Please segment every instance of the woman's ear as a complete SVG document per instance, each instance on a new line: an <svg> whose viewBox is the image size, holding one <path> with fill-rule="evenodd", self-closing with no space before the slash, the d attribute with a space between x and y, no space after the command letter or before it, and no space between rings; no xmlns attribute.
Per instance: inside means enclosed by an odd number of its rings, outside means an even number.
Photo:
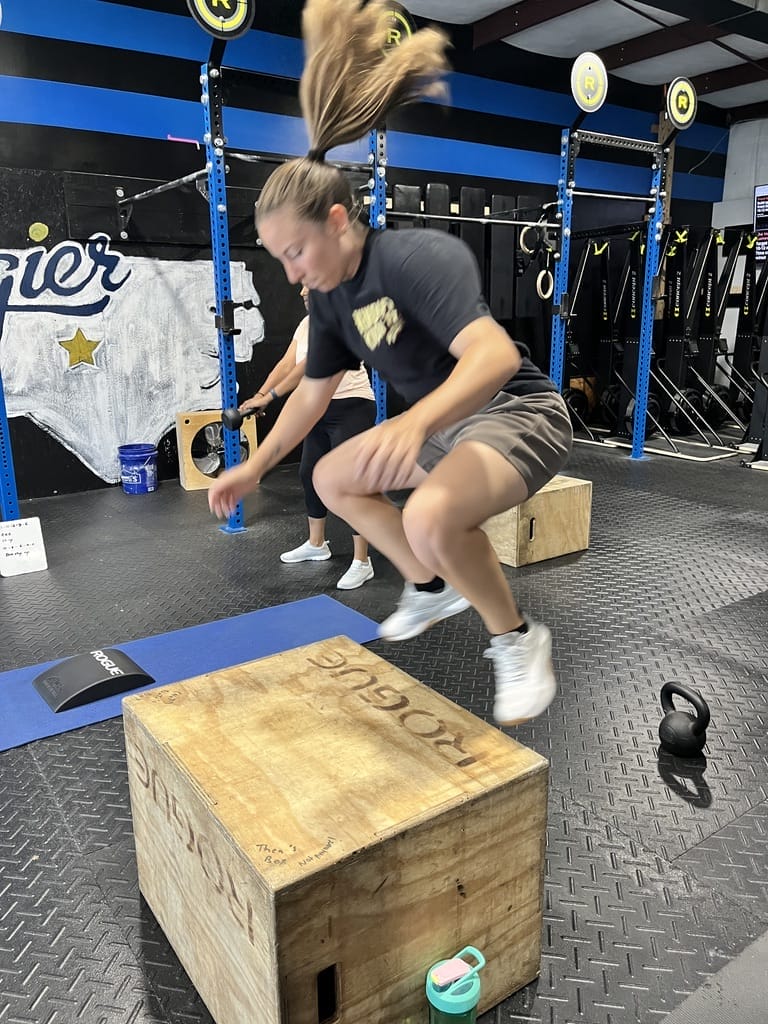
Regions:
<svg viewBox="0 0 768 1024"><path fill-rule="evenodd" d="M328 216L327 223L330 234L342 234L348 230L350 224L348 212L342 203L336 203L331 206Z"/></svg>

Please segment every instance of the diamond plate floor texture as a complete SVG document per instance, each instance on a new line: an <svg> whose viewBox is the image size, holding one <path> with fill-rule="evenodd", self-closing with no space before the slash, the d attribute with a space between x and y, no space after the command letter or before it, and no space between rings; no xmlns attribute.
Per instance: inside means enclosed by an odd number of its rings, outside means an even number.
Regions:
<svg viewBox="0 0 768 1024"><path fill-rule="evenodd" d="M567 472L594 482L590 551L507 572L523 608L552 627L561 690L549 713L513 734L551 760L551 776L541 977L482 1018L483 1024L633 1024L660 1021L768 928L768 478L730 462L695 464L657 458L635 464L621 454L577 447ZM117 719L0 754L0 1024L210 1024L211 1019L137 890L121 719ZM0 580L0 671L327 592L375 620L389 611L401 587L393 570L374 554L377 578L356 592L334 589L351 556L351 538L341 523L329 524L333 561L284 567L277 554L304 539L300 492L293 466L271 474L246 508L249 532L227 537L210 520L204 495L167 482L153 495L125 496L119 488L24 503L21 515L41 517L50 566L48 572ZM488 720L492 691L480 619L472 611L438 625L416 642L373 646L378 654ZM671 679L701 688L712 709L705 763L696 768L658 752L659 689Z"/></svg>

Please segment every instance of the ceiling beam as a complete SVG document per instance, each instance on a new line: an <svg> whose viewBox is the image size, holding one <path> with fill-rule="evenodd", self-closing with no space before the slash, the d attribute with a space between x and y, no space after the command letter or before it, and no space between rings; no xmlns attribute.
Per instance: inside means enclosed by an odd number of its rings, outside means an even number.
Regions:
<svg viewBox="0 0 768 1024"><path fill-rule="evenodd" d="M768 43L768 13L747 4L752 4L755 0L662 0L644 0L644 2L657 9L699 22L728 29L729 33L739 34Z"/></svg>
<svg viewBox="0 0 768 1024"><path fill-rule="evenodd" d="M496 12L474 23L473 28L473 49L495 42L558 17L591 5L595 0L555 0L526 0Z"/></svg>
<svg viewBox="0 0 768 1024"><path fill-rule="evenodd" d="M743 121L755 119L763 119L768 118L768 102L762 101L736 108L729 112L729 122L732 124Z"/></svg>
<svg viewBox="0 0 768 1024"><path fill-rule="evenodd" d="M688 21L677 25L648 33L602 49L599 54L608 71L617 69L678 50L682 48L716 40L728 34L729 29L692 21Z"/></svg>
<svg viewBox="0 0 768 1024"><path fill-rule="evenodd" d="M696 91L699 96L722 91L728 89L751 84L768 79L768 62L759 63L750 61L738 64L732 67L701 74L691 79Z"/></svg>

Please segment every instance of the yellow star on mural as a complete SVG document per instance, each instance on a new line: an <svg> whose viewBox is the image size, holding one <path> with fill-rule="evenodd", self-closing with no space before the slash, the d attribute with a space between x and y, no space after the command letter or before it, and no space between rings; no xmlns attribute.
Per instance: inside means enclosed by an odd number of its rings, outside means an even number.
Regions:
<svg viewBox="0 0 768 1024"><path fill-rule="evenodd" d="M74 337L67 341L62 341L58 343L69 353L69 369L80 364L96 365L93 356L94 350L102 343L99 341L91 341L87 339L82 330L78 328Z"/></svg>

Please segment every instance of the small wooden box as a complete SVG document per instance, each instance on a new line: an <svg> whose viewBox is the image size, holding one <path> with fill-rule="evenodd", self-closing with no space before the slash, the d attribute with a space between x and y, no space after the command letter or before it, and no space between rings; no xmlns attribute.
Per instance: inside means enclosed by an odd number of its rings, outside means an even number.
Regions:
<svg viewBox="0 0 768 1024"><path fill-rule="evenodd" d="M541 561L588 548L591 516L592 481L558 475L524 503L486 521L482 527L492 544L501 563L517 567Z"/></svg>
<svg viewBox="0 0 768 1024"><path fill-rule="evenodd" d="M188 490L207 489L215 477L206 474L199 469L192 456L192 444L199 431L211 423L221 429L221 410L209 410L205 411L181 412L176 414L176 432L179 461L179 478L181 486ZM240 436L247 439L250 455L256 450L257 442L255 419L250 417L243 421L240 430Z"/></svg>
<svg viewBox="0 0 768 1024"><path fill-rule="evenodd" d="M481 1010L490 1007L535 978L539 972L548 762L347 638L341 637L126 698L123 703L130 789L140 888L217 1024L427 1024L424 985L428 967L472 943L486 955Z"/></svg>

